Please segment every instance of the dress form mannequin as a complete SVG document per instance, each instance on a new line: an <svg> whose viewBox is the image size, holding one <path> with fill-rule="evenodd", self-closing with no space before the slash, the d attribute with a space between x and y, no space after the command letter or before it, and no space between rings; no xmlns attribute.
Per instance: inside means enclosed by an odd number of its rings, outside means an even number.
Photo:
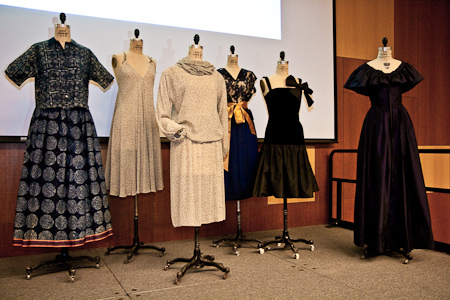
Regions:
<svg viewBox="0 0 450 300"><path fill-rule="evenodd" d="M294 245L295 242L301 242L309 245L310 250L313 251L314 249L313 241L300 238L298 239L294 239L289 236L288 229L288 224L287 217L288 213L287 200L286 195L283 199L283 206L284 226L282 235L274 238L276 239L257 244L261 255L267 250L270 250L270 245L275 244L278 246L284 246L285 249L290 249L293 251L295 259L299 259L298 249ZM264 97L271 91L275 89L294 89L294 85L287 85L287 77L293 77L289 75L288 61L285 60L285 53L283 50L280 54L280 59L277 63L276 72L272 75L262 79L260 82L262 92ZM295 81L293 84L299 85L299 79L295 77ZM285 182L283 189L288 190L286 186L289 183ZM303 91L301 91L300 97L302 97ZM305 86L306 90L308 90L307 86Z"/></svg>
<svg viewBox="0 0 450 300"><path fill-rule="evenodd" d="M148 56L143 54L143 40L138 38L139 34L139 30L137 28L134 33L135 33L135 38L130 40L129 50L125 52L114 54L112 58L112 65L114 69L115 76L117 79L117 74L121 67L126 55L126 60L139 75L144 76L149 68L149 61L151 60ZM155 61L152 62L155 63Z"/></svg>
<svg viewBox="0 0 450 300"><path fill-rule="evenodd" d="M150 66L149 61L155 63L151 58L143 54L143 40L138 38L140 33L138 29L134 30L135 38L130 40L129 50L124 53L114 54L112 60L112 65L114 69L115 76L117 79L122 78L118 74L121 68L126 55L126 60L136 72L142 77L144 77ZM139 240L138 219L138 192L134 197L134 236L132 245L124 245L112 247L113 248L108 247L106 253L107 256L111 252L118 249L123 249L128 250L127 257L124 261L124 263L129 263L131 258L141 249L153 249L159 251L161 257L164 253L166 248L162 247L162 248L150 245L145 245Z"/></svg>
<svg viewBox="0 0 450 300"><path fill-rule="evenodd" d="M370 99L371 106L363 121L358 146L354 215L354 245L365 249L362 258L381 255L396 256L392 253L402 254L405 258L404 263L407 264L412 259L411 251L415 249L434 249L435 245L431 223L427 195L414 128L407 109L403 105L402 95L413 88L425 78L409 63L393 59L390 47L386 47L387 38L383 38L383 47L379 47L378 58L361 65L353 71L345 83L344 87Z"/></svg>
<svg viewBox="0 0 450 300"><path fill-rule="evenodd" d="M368 62L367 64L373 68L387 74L392 72L396 70L400 65L402 62L399 60L393 58L392 56L392 52L391 47L387 47L387 37L383 38L383 47L379 47L378 50L378 54L377 58L373 60Z"/></svg>
<svg viewBox="0 0 450 300"><path fill-rule="evenodd" d="M194 37L194 44L189 46L189 48L188 57L193 60L200 61L204 60L203 59L203 46L202 46L198 44L199 40L199 37L197 33Z"/></svg>
<svg viewBox="0 0 450 300"><path fill-rule="evenodd" d="M281 50L280 55L280 60L278 60L276 70L274 74L273 74L268 77L270 82L273 89L276 88L285 88L287 87L286 83L286 79L289 75L289 61L285 61L285 52ZM261 88L264 96L269 90L265 85L265 83L262 79L260 82Z"/></svg>
<svg viewBox="0 0 450 300"><path fill-rule="evenodd" d="M205 266L209 266L214 267L224 272L223 279L227 279L230 269L225 267L222 263L215 262L214 256L208 255L203 255L200 249L199 234L200 226L194 225L195 230L194 251L192 258L176 258L172 260L168 260L163 270L168 270L171 265L178 262L184 262L186 263L177 273L174 283L178 284L187 271L192 268L202 268ZM203 47L198 44L199 40L199 36L197 33L194 37L194 44L189 46L188 56L182 60L188 60L187 64L196 66L194 65L205 65L209 62L203 62ZM178 139L181 135L183 129L179 129L173 136ZM193 84L189 83L185 85L191 88ZM196 196L201 193L197 193Z"/></svg>
<svg viewBox="0 0 450 300"><path fill-rule="evenodd" d="M240 248L243 242L254 242L261 243L260 241L253 239L247 239L243 236L241 226L241 219L240 200L236 200L237 214L237 232L236 237L232 238L224 238L217 240L213 240L214 246L219 247L219 243L224 242L233 242L229 245L233 248L233 252L238 256L239 254L238 248ZM241 69L238 65L238 56L235 52L235 47L232 45L230 48L231 55L228 55L227 64L224 68L234 80L237 80L240 73ZM235 107L239 105L243 105L247 110L247 101L242 101L238 103L229 102L228 105L229 110L233 111L231 114L233 116ZM230 151L227 157L224 166L224 170L228 171L229 156L232 151ZM249 144L241 143L238 145L246 149L252 149L247 145ZM231 118L229 113L229 122L230 137L231 135ZM247 142L251 144L250 139L247 139ZM249 165L242 164L243 166L248 167ZM227 180L225 180L225 184L227 185ZM236 116L234 116L234 117L236 121ZM245 112L247 115L249 113Z"/></svg>
<svg viewBox="0 0 450 300"><path fill-rule="evenodd" d="M65 43L71 41L70 26L66 24L65 23L66 17L64 13L61 13L60 16L61 23L60 24L56 24L55 29L55 34L54 36L56 40L60 43L63 49L65 48Z"/></svg>
<svg viewBox="0 0 450 300"><path fill-rule="evenodd" d="M225 68L234 79L236 79L241 69L238 65L238 55L236 54L234 54L235 49L234 46L231 46L230 49L231 53L232 54L228 55L227 64Z"/></svg>
<svg viewBox="0 0 450 300"><path fill-rule="evenodd" d="M69 275L69 282L74 282L75 278L75 267L71 264L76 261L86 261L94 263L96 268L98 269L100 265L100 257L98 256L94 257L90 256L77 256L73 257L69 255L69 251L68 247L62 247L60 250L60 254L58 254L54 260L45 261L36 265L32 267L26 267L27 279L30 279L32 272L40 268L48 266L52 266L56 265L64 268L68 271ZM60 16L61 23L55 26L55 32L54 39L60 43L63 49L65 49L65 44L71 41L70 26L66 24L65 25L66 17L65 13L61 13Z"/></svg>

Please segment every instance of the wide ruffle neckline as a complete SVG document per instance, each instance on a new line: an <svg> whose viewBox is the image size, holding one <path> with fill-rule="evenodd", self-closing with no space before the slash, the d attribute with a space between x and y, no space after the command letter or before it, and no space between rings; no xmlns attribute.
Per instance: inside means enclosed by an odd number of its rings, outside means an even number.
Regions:
<svg viewBox="0 0 450 300"><path fill-rule="evenodd" d="M373 86L378 86L384 84L416 84L424 78L416 70L413 66L408 63L402 62L397 69L390 73L385 73L379 70L375 69L371 66L365 63L358 67L350 76L345 85L346 88L350 88L354 86L362 87Z"/></svg>

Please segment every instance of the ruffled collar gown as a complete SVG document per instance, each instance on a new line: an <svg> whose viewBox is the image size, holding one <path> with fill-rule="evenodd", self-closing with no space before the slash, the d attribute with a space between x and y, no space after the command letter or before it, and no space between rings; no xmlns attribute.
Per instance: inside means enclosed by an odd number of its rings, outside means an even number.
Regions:
<svg viewBox="0 0 450 300"><path fill-rule="evenodd" d="M404 61L397 69L388 74L373 68L367 64L360 65L350 76L343 87L370 97L371 106L364 120L359 141L357 163L357 182L356 186L354 220L355 229L354 234L354 243L358 246L367 246L368 253L379 254L391 250L397 250L401 249L408 252L416 248L433 249L434 245L428 203L413 124L407 111L402 104L402 94L410 90L423 79L414 67Z"/></svg>

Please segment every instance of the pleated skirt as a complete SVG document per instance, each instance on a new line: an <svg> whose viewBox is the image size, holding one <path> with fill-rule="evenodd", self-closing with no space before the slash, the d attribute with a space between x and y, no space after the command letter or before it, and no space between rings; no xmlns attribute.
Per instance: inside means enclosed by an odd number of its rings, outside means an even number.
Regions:
<svg viewBox="0 0 450 300"><path fill-rule="evenodd" d="M36 109L33 114L27 140L17 200L13 242L14 246L31 247L74 247L100 240L112 235L112 227L100 148L91 114L87 109L81 108L65 109L53 108L51 109Z"/></svg>
<svg viewBox="0 0 450 300"><path fill-rule="evenodd" d="M223 221L225 218L225 195L223 165L222 141L199 143L192 141L185 137L182 141L171 142L170 157L170 176L171 212L172 223L174 227L187 226L193 226L195 227L210 223Z"/></svg>

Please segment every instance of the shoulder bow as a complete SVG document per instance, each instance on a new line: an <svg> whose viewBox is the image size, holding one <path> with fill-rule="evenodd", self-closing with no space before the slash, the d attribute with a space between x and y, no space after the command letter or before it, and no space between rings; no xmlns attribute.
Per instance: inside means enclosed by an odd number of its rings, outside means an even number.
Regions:
<svg viewBox="0 0 450 300"><path fill-rule="evenodd" d="M312 106L314 102L312 98L311 97L312 92L313 94L313 90L309 88L308 84L307 82L303 83L301 79L299 77L299 84L292 75L291 75L286 78L286 85L289 86L295 87L295 90L297 90L300 98L301 96L302 91L308 103L308 106Z"/></svg>

